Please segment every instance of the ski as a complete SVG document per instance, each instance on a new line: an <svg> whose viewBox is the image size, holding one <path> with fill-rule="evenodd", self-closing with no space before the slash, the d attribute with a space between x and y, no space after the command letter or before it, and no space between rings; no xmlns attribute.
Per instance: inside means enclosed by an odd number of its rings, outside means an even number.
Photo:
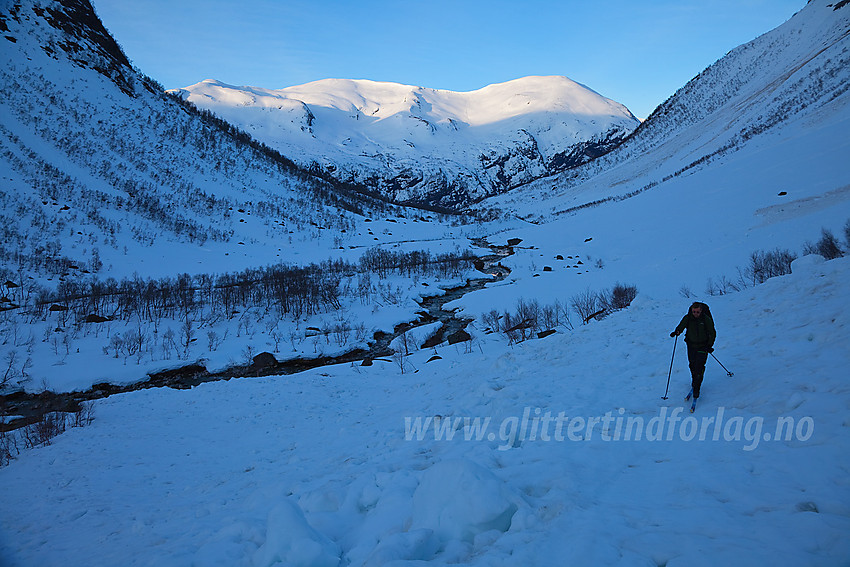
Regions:
<svg viewBox="0 0 850 567"><path fill-rule="evenodd" d="M684 399L685 401L689 401L690 400L692 395L693 395L693 388L691 388L691 389Z"/></svg>

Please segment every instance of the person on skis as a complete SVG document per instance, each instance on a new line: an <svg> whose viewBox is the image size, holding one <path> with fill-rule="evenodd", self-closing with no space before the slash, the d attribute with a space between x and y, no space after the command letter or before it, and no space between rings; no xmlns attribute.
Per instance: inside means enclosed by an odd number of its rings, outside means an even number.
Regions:
<svg viewBox="0 0 850 567"><path fill-rule="evenodd" d="M682 331L686 331L685 340L687 346L689 366L692 378L692 392L694 400L698 399L700 395L700 388L703 381L708 354L713 352L713 347L716 337L716 332L713 320L705 304L695 301L690 307L689 311L670 335L672 337L680 335Z"/></svg>

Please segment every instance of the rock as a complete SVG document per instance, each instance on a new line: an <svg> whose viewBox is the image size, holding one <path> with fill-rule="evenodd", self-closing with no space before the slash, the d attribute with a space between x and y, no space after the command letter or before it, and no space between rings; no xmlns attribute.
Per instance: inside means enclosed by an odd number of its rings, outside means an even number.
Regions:
<svg viewBox="0 0 850 567"><path fill-rule="evenodd" d="M275 367L278 363L274 355L268 352L263 352L253 357L252 366L258 370Z"/></svg>
<svg viewBox="0 0 850 567"><path fill-rule="evenodd" d="M452 334L447 337L448 342L450 345L471 340L471 335L464 330L461 329Z"/></svg>

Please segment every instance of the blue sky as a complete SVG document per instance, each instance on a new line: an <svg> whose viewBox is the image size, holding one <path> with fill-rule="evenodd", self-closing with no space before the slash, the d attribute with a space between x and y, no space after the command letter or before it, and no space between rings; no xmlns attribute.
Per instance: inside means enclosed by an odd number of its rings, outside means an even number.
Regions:
<svg viewBox="0 0 850 567"><path fill-rule="evenodd" d="M707 0L645 1L433 0L418 2L363 0L92 0L98 14L137 67L167 88L183 87L210 78L237 85L281 88L327 78L368 79L458 91L467 91L529 75L565 75L626 106L641 119L694 76L730 50L779 25L804 6L806 0Z"/></svg>

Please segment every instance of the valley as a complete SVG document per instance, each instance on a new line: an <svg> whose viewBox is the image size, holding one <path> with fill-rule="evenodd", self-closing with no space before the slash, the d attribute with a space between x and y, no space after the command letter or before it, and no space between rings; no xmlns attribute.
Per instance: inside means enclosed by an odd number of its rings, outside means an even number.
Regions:
<svg viewBox="0 0 850 567"><path fill-rule="evenodd" d="M214 78L169 91L134 65L87 0L16 0L0 4L0 432L0 564L18 567L45 565L353 566L594 564L599 565L843 565L850 554L850 438L847 429L850 324L842 317L850 268L850 167L850 3L812 0L781 25L732 49L677 89L641 123L626 107L563 75L530 75L465 93L365 79L327 79L280 89L233 85ZM717 336L694 414L683 403L692 379L685 346L669 335L695 300L709 304Z"/></svg>

